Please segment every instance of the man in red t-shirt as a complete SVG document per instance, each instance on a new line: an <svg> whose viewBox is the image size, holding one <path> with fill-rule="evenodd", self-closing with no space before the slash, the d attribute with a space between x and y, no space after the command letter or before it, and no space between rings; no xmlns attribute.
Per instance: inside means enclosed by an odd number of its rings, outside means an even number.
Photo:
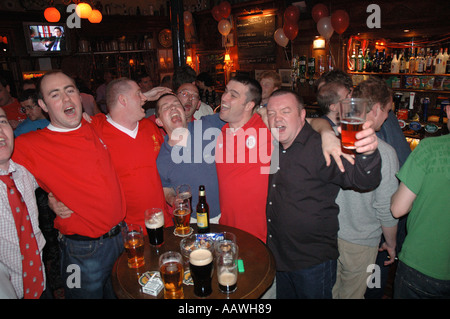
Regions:
<svg viewBox="0 0 450 319"><path fill-rule="evenodd" d="M22 111L22 107L18 100L10 95L10 86L8 82L4 78L0 76L0 107L4 110L12 128L14 129L22 122L27 118L26 114Z"/></svg>
<svg viewBox="0 0 450 319"><path fill-rule="evenodd" d="M61 234L60 242L61 248L61 268L66 298L114 298L110 276L114 263L123 251L123 245L120 226L125 217L126 209L124 195L110 155L106 146L89 123L82 121L82 108L81 97L73 79L59 71L45 73L41 79L39 105L50 117L50 125L43 129L19 136L16 140L13 160L27 168L35 177L38 183L46 192L53 193L55 197L74 212L67 218L56 217L54 224ZM74 276L78 277L74 283Z"/></svg>

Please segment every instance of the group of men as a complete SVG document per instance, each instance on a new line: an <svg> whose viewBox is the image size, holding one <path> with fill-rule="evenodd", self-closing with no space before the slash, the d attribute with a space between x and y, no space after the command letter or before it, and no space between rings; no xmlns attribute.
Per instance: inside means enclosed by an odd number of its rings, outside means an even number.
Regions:
<svg viewBox="0 0 450 319"><path fill-rule="evenodd" d="M22 169L28 178L28 192L20 191L23 196L34 196L32 190L38 185L49 193L49 200L57 216L54 223L60 234L62 276L66 284L71 273L69 265L79 265L81 272L81 288L66 287L66 298L114 298L110 280L112 265L123 250L120 230L124 222L144 225L143 211L150 207L160 207L164 209L166 226L171 226L170 206L173 202L175 186L189 183L193 189L205 184L213 222L229 225L249 232L265 242L274 254L277 266L276 287L277 298L331 298L337 272L339 211L336 200L341 187L372 192L383 180L382 162L375 132L380 120L368 119L358 136L356 157L340 157L340 143L325 119L306 120L303 102L296 93L279 89L271 95L261 117L257 111L261 103L262 88L258 81L244 76L232 78L227 85L221 99L220 112L193 121L191 112L198 100L198 89L191 83L174 87L175 95L168 89L156 88L144 94L136 82L126 78L114 79L107 85L106 96L107 114L98 114L87 120L82 117L81 99L73 79L61 72L48 72L40 81L38 105L50 116L50 124L47 128L20 136L14 141L11 128L6 120L1 121L6 133L0 141L2 175L12 172L13 180ZM0 282L10 283L1 292L18 298L27 297L22 268L1 263ZM8 251L16 266L27 261L17 236L4 243L2 234L1 252ZM144 102L156 99L155 122L145 118ZM32 223L38 253L42 251L43 243L39 229ZM35 205L27 207L33 222L37 213ZM163 138L157 125L161 126L167 134ZM12 232L14 223L4 225ZM43 283L37 296L46 288ZM334 160L323 154L334 154ZM2 215L9 210L2 206Z"/></svg>

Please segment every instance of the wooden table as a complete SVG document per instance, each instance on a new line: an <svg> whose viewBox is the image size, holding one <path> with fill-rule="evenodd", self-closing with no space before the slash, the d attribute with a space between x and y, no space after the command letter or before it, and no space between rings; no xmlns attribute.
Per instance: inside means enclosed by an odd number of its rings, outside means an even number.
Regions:
<svg viewBox="0 0 450 319"><path fill-rule="evenodd" d="M218 288L217 275L215 270L212 281L212 294L206 298L215 299L256 299L262 296L267 289L271 286L275 275L275 262L272 254L265 244L251 234L232 227L215 224L211 224L210 229L211 233L217 233L225 231L231 232L235 234L237 243L239 247L239 259L243 259L245 271L238 274L237 289L234 293L228 295L220 292ZM145 239L145 265L138 269L130 269L127 264L127 257L125 252L120 256L113 267L112 276L112 281L114 290L118 298L123 299L159 299L163 298L163 290L156 297L143 293L142 288L137 279L145 272L159 270L158 261L161 254L167 251L175 251L180 252L180 242L182 238L173 234L174 227L169 227L164 230L164 243L161 247L157 249L149 244L147 236ZM192 285L183 285L185 299L201 299L194 294ZM196 233L196 224L190 224Z"/></svg>

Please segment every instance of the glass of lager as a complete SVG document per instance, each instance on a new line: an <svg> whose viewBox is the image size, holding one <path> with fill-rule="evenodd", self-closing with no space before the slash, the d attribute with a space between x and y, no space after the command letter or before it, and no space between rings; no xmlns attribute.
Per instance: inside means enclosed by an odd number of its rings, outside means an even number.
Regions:
<svg viewBox="0 0 450 319"><path fill-rule="evenodd" d="M204 297L209 296L212 292L212 286L211 284L213 272L213 255L210 249L205 247L196 247L190 254L189 258L190 270L191 276L194 282L194 292L196 296L200 297Z"/></svg>
<svg viewBox="0 0 450 319"><path fill-rule="evenodd" d="M126 250L128 258L128 267L133 268L138 268L142 267L145 263L144 256L144 237L143 230L141 226L132 224L128 224L122 228L122 232L125 250Z"/></svg>
<svg viewBox="0 0 450 319"><path fill-rule="evenodd" d="M158 247L162 245L164 241L164 214L161 208L153 208L145 210L145 224L150 244Z"/></svg>
<svg viewBox="0 0 450 319"><path fill-rule="evenodd" d="M173 211L174 220L175 228L175 235L183 237L191 234L192 230L190 226L190 221L191 211L188 204L180 202L177 202Z"/></svg>
<svg viewBox="0 0 450 319"><path fill-rule="evenodd" d="M224 293L233 293L237 288L237 282L238 270L237 266L238 254L238 246L234 243L229 243L228 246L229 249L224 249L217 252L216 250L217 276L218 280L219 290Z"/></svg>
<svg viewBox="0 0 450 319"><path fill-rule="evenodd" d="M362 126L366 119L366 112L368 105L367 99L353 98L348 98L340 101L340 112L341 134L341 144L344 149L352 150L356 149L354 144L356 140L355 134L362 130Z"/></svg>
<svg viewBox="0 0 450 319"><path fill-rule="evenodd" d="M159 259L159 264L161 276L162 280L164 284L164 299L180 299L184 298L183 287L182 288L183 276L184 272L182 262L182 257L180 253L171 251L169 251L162 254Z"/></svg>

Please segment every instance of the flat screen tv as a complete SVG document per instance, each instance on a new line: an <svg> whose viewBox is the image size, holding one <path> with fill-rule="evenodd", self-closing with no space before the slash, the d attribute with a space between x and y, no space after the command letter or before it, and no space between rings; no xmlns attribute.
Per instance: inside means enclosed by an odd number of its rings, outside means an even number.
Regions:
<svg viewBox="0 0 450 319"><path fill-rule="evenodd" d="M23 23L24 29L25 40L28 52L32 56L45 56L66 55L71 52L70 43L70 34L65 24L61 23L26 22Z"/></svg>

